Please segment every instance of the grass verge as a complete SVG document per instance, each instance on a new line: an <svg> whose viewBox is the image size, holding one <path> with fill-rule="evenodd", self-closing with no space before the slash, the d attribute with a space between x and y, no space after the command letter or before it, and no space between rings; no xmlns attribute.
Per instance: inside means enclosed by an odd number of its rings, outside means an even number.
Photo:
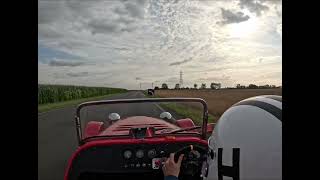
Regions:
<svg viewBox="0 0 320 180"><path fill-rule="evenodd" d="M203 111L189 106L180 104L172 103L160 103L160 106L167 110L173 111L184 118L188 118L192 119L195 124L198 125L202 125L203 117ZM208 123L216 122L216 118L213 115L209 114L208 119Z"/></svg>
<svg viewBox="0 0 320 180"><path fill-rule="evenodd" d="M173 111L184 118L188 117L189 118L193 120L196 125L202 125L203 117L203 111L189 106L180 104L172 103L160 103L159 105L163 108L168 111ZM218 119L219 118L214 116L210 114L208 116L208 123L213 123L217 121ZM146 91L143 91L144 95L149 98L161 98L160 96L156 95L152 96L148 95Z"/></svg>
<svg viewBox="0 0 320 180"><path fill-rule="evenodd" d="M38 113L49 111L55 109L57 109L69 106L78 105L80 103L88 101L100 100L116 95L121 94L123 93L115 93L113 94L106 95L102 96L99 96L87 98L83 98L75 100L66 101L54 103L44 104L38 105Z"/></svg>

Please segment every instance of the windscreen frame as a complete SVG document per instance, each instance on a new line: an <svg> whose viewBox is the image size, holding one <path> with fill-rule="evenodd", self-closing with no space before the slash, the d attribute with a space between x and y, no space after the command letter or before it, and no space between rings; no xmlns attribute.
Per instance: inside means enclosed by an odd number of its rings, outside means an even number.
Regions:
<svg viewBox="0 0 320 180"><path fill-rule="evenodd" d="M80 119L80 115L81 109L88 106L97 105L111 104L132 103L143 103L148 102L146 103L169 102L198 102L202 104L203 108L203 112L202 131L201 136L204 140L206 137L207 130L208 116L208 109L207 104L204 99L198 98L140 98L138 99L125 99L109 100L91 101L82 103L77 106L75 120L78 143L80 145L81 145L85 139L82 138L82 131Z"/></svg>

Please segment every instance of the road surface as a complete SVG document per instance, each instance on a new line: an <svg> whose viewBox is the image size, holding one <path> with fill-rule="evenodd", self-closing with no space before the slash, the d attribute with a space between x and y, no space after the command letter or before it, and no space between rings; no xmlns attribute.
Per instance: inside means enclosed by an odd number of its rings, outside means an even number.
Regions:
<svg viewBox="0 0 320 180"><path fill-rule="evenodd" d="M70 157L77 147L77 140L74 120L75 112L75 107L68 107L60 109L54 110L47 112L38 114L38 180L63 180L65 168ZM127 113L120 116L125 116L134 114L137 115L146 115L154 117L158 117L162 111L157 105L143 104L133 104L129 105L122 105L121 108ZM143 93L139 91L133 91L113 96L107 99L120 99L141 98L145 97ZM108 113L112 112L113 108L106 111L100 109L91 114L98 118L106 118Z"/></svg>

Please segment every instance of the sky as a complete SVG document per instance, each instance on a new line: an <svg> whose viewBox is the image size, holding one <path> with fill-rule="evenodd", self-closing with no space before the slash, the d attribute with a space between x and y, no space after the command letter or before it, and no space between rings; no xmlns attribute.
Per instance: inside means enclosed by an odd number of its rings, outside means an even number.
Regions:
<svg viewBox="0 0 320 180"><path fill-rule="evenodd" d="M152 84L160 87L162 83L167 83L171 89L180 80L180 71L182 71L183 87L192 87L196 84L206 83L208 87L212 82L221 83L222 87L234 87L238 84L246 85L251 84L262 85L269 84L282 86L282 0L276 0L38 0L38 84L57 84L116 87L131 89L140 89L140 84L143 89L150 88Z"/></svg>

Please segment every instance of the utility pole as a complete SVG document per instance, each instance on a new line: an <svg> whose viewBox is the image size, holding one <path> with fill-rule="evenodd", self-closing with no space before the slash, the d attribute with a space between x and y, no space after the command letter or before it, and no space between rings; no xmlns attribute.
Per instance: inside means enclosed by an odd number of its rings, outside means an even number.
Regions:
<svg viewBox="0 0 320 180"><path fill-rule="evenodd" d="M183 74L181 70L180 71L180 82L179 82L180 84L180 88L184 87L183 86L183 76L182 78Z"/></svg>

